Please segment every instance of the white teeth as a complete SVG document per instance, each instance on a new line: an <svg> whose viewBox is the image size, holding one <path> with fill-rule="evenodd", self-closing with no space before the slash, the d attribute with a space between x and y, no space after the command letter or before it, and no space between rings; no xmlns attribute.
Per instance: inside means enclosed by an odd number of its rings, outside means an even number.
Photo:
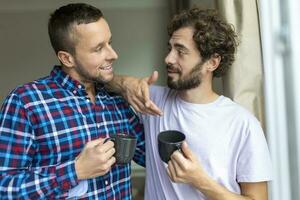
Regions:
<svg viewBox="0 0 300 200"><path fill-rule="evenodd" d="M112 66L110 65L108 66L99 68L102 70L108 70L112 69Z"/></svg>

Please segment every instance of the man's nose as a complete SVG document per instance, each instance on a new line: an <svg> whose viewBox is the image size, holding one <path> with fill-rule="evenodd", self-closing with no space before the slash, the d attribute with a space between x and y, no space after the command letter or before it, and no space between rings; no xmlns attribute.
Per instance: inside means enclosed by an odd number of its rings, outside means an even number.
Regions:
<svg viewBox="0 0 300 200"><path fill-rule="evenodd" d="M171 50L165 58L165 62L168 66L170 64L174 64L176 61L175 57L172 52Z"/></svg>
<svg viewBox="0 0 300 200"><path fill-rule="evenodd" d="M115 51L112 47L109 48L109 52L108 59L111 60L116 60L118 57L117 53Z"/></svg>

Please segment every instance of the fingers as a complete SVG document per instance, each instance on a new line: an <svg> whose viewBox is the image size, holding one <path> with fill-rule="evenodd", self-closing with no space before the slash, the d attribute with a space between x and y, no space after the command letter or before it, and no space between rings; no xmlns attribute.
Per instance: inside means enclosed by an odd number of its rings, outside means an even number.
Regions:
<svg viewBox="0 0 300 200"><path fill-rule="evenodd" d="M113 156L115 152L115 148L113 148L114 143L111 141L109 141L101 145L97 146L97 151L96 151L98 155L99 167L100 171L99 171L101 175L106 174L111 168L111 167L116 161L115 157L113 157Z"/></svg>
<svg viewBox="0 0 300 200"><path fill-rule="evenodd" d="M194 154L193 153L189 147L188 146L186 142L184 141L182 144L181 148L183 152L186 157L186 158L191 159L193 159Z"/></svg>
<svg viewBox="0 0 300 200"><path fill-rule="evenodd" d="M178 151L176 151L171 155L171 159L172 163L177 164L175 165L181 168L181 169L185 169L187 164L188 164L186 159L182 153Z"/></svg>
<svg viewBox="0 0 300 200"><path fill-rule="evenodd" d="M115 152L115 148L112 148L110 149L101 155L103 160L106 161L110 160L113 156Z"/></svg>
<svg viewBox="0 0 300 200"><path fill-rule="evenodd" d="M134 79L129 85L125 91L126 91L125 95L123 95L131 105L134 109L135 111L146 114L155 115L162 115L162 112L155 103L151 101L150 96L149 85L153 84L157 79L158 77L158 72L154 71L150 77L148 77L141 79Z"/></svg>
<svg viewBox="0 0 300 200"><path fill-rule="evenodd" d="M142 95L140 100L141 100L144 105L144 108L141 110L144 110L144 112L152 115L162 115L162 111L150 100L150 96L149 85L153 84L158 78L158 72L156 71L155 70L149 78L146 78L146 80L148 84L143 84L141 89Z"/></svg>
<svg viewBox="0 0 300 200"><path fill-rule="evenodd" d="M105 153L109 150L114 147L114 143L111 141L110 140L104 143L103 144L104 140L102 140L102 143L98 144L96 147L97 151L100 153Z"/></svg>
<svg viewBox="0 0 300 200"><path fill-rule="evenodd" d="M110 167L107 162L111 159L115 152L114 143L111 141L107 141L107 142L97 145L95 148L96 151L95 152L98 158L97 160L101 163L105 164Z"/></svg>
<svg viewBox="0 0 300 200"><path fill-rule="evenodd" d="M111 166L116 162L116 158L115 157L111 157L108 161L107 163L110 167Z"/></svg>
<svg viewBox="0 0 300 200"><path fill-rule="evenodd" d="M101 144L104 142L104 139L102 138L94 140L88 142L86 145L88 148L91 148Z"/></svg>
<svg viewBox="0 0 300 200"><path fill-rule="evenodd" d="M149 114L153 115L157 115L162 116L163 114L163 113L157 105L151 101L149 102L148 103L148 107L146 102L146 106Z"/></svg>
<svg viewBox="0 0 300 200"><path fill-rule="evenodd" d="M75 161L75 167L76 173L79 179L85 179L100 176L105 174L110 170L112 165L115 163L115 159L113 156L115 152L114 143L111 141L106 141L105 143L105 139L97 139L92 141L88 142L80 154Z"/></svg>
<svg viewBox="0 0 300 200"><path fill-rule="evenodd" d="M145 107L142 101L139 99L135 97L132 97L131 100L131 105L134 107L135 111L139 112L144 113Z"/></svg>
<svg viewBox="0 0 300 200"><path fill-rule="evenodd" d="M149 101L149 106L146 106L146 104L144 99L140 99L135 97L132 97L130 100L130 104L131 104L135 111L146 114L155 115L162 115L162 111L150 100Z"/></svg>
<svg viewBox="0 0 300 200"><path fill-rule="evenodd" d="M104 163L103 163L97 167L101 170L99 171L97 171L99 172L92 177L102 176L106 174L110 171L112 166L116 161L115 157L111 157L111 158Z"/></svg>
<svg viewBox="0 0 300 200"><path fill-rule="evenodd" d="M167 173L171 180L172 181L174 182L173 175L168 166L167 171Z"/></svg>
<svg viewBox="0 0 300 200"><path fill-rule="evenodd" d="M145 102L146 103L150 101L150 95L149 86L148 85L144 85L144 87L142 87L142 95L143 99Z"/></svg>
<svg viewBox="0 0 300 200"><path fill-rule="evenodd" d="M176 172L173 165L171 161L168 162L167 172L170 178L173 182L175 182Z"/></svg>
<svg viewBox="0 0 300 200"><path fill-rule="evenodd" d="M154 71L149 78L148 77L147 83L150 85L157 81L158 77L158 72L156 71Z"/></svg>
<svg viewBox="0 0 300 200"><path fill-rule="evenodd" d="M173 182L183 182L183 180L181 180L182 171L179 166L175 161L171 160L168 163L168 165L167 172L169 176Z"/></svg>

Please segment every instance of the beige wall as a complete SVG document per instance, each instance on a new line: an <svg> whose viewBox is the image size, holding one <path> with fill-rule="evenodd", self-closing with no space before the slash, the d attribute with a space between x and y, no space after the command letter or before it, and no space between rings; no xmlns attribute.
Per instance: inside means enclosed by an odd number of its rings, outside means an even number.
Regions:
<svg viewBox="0 0 300 200"><path fill-rule="evenodd" d="M0 104L10 91L18 85L48 75L54 64L58 64L55 54L51 48L47 33L47 22L50 12L62 5L61 1L56 0L50 1L27 0L26 2L19 0L1 0L0 5ZM154 69L159 70L161 75L158 83L162 84L163 73L164 69L163 59L166 52L166 45L167 41L166 26L169 16L168 12L167 1L151 0L140 1L138 0L127 0L125 5L123 1L115 0L106 1L108 0L95 1L85 1L101 9L109 23L113 34L113 45L115 49L119 54L119 58L114 65L116 73L129 74L142 77L151 73ZM65 4L70 1L64 1L63 4Z"/></svg>

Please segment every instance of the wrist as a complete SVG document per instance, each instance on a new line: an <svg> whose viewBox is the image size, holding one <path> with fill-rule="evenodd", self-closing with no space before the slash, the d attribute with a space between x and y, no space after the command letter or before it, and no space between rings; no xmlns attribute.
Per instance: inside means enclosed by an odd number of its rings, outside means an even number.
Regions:
<svg viewBox="0 0 300 200"><path fill-rule="evenodd" d="M227 190L217 182L213 179L207 175L205 175L200 178L196 179L198 180L194 182L193 186L201 192L207 197L210 199L225 199L224 197L228 196L228 190ZM229 199L231 199L230 197Z"/></svg>
<svg viewBox="0 0 300 200"><path fill-rule="evenodd" d="M74 161L75 170L78 180L81 180L85 178L82 176L83 172L82 174L82 169L79 161L77 160L79 160L79 156L77 156Z"/></svg>
<svg viewBox="0 0 300 200"><path fill-rule="evenodd" d="M201 191L209 187L211 180L211 178L210 177L206 175L207 176L200 175L202 176L194 176L194 178L192 182L192 185L199 190L201 190Z"/></svg>

